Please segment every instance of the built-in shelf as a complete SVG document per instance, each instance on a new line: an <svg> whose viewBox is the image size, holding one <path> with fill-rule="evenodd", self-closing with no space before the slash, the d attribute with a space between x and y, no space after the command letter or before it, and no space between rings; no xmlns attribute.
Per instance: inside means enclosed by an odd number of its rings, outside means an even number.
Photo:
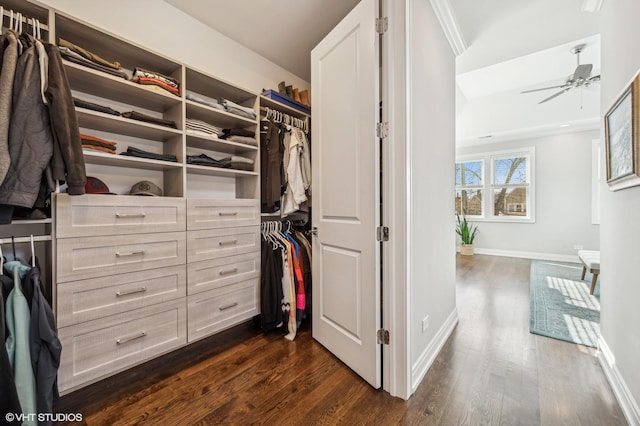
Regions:
<svg viewBox="0 0 640 426"><path fill-rule="evenodd" d="M207 175L211 176L230 177L253 177L258 176L258 172L250 171L239 170L235 169L214 167L195 165L187 165L187 172L191 174Z"/></svg>
<svg viewBox="0 0 640 426"><path fill-rule="evenodd" d="M186 101L187 117L190 118L197 119L214 125L218 127L229 128L243 128L252 126L255 127L256 123L255 119L247 118L237 115L202 104L188 100Z"/></svg>
<svg viewBox="0 0 640 426"><path fill-rule="evenodd" d="M297 118L302 119L309 118L310 115L287 105L278 101L274 100L260 94L260 105L264 107L268 107L288 114Z"/></svg>
<svg viewBox="0 0 640 426"><path fill-rule="evenodd" d="M179 136L183 133L179 130L168 127L108 114L82 108L76 108L76 114L81 128L91 129L147 139L164 141L171 137Z"/></svg>
<svg viewBox="0 0 640 426"><path fill-rule="evenodd" d="M162 171L175 170L181 168L183 164L166 161L157 160L128 156L97 152L93 152L89 150L83 150L85 162L91 164L140 169Z"/></svg>
<svg viewBox="0 0 640 426"><path fill-rule="evenodd" d="M213 137L208 137L191 133L188 131L186 132L187 138L187 147L194 148L236 154L240 154L248 152L254 152L258 150L257 146L250 145L224 140Z"/></svg>

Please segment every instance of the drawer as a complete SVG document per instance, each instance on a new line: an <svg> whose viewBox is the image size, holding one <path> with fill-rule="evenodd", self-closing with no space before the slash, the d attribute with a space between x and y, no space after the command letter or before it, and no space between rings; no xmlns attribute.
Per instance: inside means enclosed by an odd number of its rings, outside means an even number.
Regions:
<svg viewBox="0 0 640 426"><path fill-rule="evenodd" d="M259 252L261 248L260 243L260 226L253 226L249 227L245 227L195 231L187 231L187 262L192 262L215 259L244 253Z"/></svg>
<svg viewBox="0 0 640 426"><path fill-rule="evenodd" d="M187 275L188 281L187 290L188 294L194 294L226 286L253 278L259 278L260 274L261 252L254 252L245 254L205 261L191 263L187 265Z"/></svg>
<svg viewBox="0 0 640 426"><path fill-rule="evenodd" d="M219 289L201 293L193 296L188 296L188 341L191 342L237 324L258 314L259 308L258 279L253 279Z"/></svg>
<svg viewBox="0 0 640 426"><path fill-rule="evenodd" d="M260 209L259 200L254 199L212 200L208 199L187 199L187 230L196 230L222 228L244 226L259 225L260 221Z"/></svg>
<svg viewBox="0 0 640 426"><path fill-rule="evenodd" d="M61 362L58 374L58 384L61 391L67 390L96 379L105 377L186 344L186 309L185 298L156 305L142 309L87 322L73 326L60 328L58 333L63 347Z"/></svg>
<svg viewBox="0 0 640 426"><path fill-rule="evenodd" d="M57 327L63 327L111 315L118 314L159 303L182 298L186 295L186 270L184 265L180 265L126 274L122 274L105 277L62 283L57 286Z"/></svg>
<svg viewBox="0 0 640 426"><path fill-rule="evenodd" d="M184 264L186 256L185 232L175 232L173 233L149 234L94 237L86 237L62 239L57 239L57 283L82 279L113 275Z"/></svg>
<svg viewBox="0 0 640 426"><path fill-rule="evenodd" d="M137 233L149 233L186 231L185 198L103 195L89 194L81 196L70 196L66 194L61 194L56 197L56 232L57 238L77 237L101 235L117 235Z"/></svg>

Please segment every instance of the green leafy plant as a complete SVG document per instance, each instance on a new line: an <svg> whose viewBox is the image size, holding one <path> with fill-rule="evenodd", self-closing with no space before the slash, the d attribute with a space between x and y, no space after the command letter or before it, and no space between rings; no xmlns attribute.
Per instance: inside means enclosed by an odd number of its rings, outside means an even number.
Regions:
<svg viewBox="0 0 640 426"><path fill-rule="evenodd" d="M469 245L473 244L475 237L478 232L478 226L469 224L469 223L464 215L462 218L457 213L457 221L456 232L461 238L462 243L465 245Z"/></svg>

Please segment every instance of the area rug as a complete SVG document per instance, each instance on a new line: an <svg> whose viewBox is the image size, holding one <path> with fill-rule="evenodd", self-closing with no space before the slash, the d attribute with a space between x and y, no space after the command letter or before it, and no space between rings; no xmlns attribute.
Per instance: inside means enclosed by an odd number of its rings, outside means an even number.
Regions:
<svg viewBox="0 0 640 426"><path fill-rule="evenodd" d="M532 333L591 347L597 347L597 339L600 333L600 319L599 280L593 295L589 294L591 275L588 271L584 281L580 280L582 268L581 264L536 260L531 260L530 302L530 332Z"/></svg>

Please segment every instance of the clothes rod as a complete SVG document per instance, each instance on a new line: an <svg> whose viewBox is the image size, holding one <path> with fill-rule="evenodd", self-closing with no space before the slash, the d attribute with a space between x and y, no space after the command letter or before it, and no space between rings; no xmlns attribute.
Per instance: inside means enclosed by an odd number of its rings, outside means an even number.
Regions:
<svg viewBox="0 0 640 426"><path fill-rule="evenodd" d="M9 237L9 238L5 237L0 239L0 244L11 244L12 242L19 243L31 243L31 237L29 236L27 237L19 237L13 238ZM33 236L33 242L42 242L51 241L52 239L50 235L41 235L37 236Z"/></svg>
<svg viewBox="0 0 640 426"><path fill-rule="evenodd" d="M22 22L28 25L33 25L33 18L26 16L23 13L22 18ZM6 18L11 18L11 10L4 9L2 15L8 17ZM48 31L49 31L48 25L41 22L39 24L41 30ZM17 14L14 10L13 15L13 20L17 19Z"/></svg>

